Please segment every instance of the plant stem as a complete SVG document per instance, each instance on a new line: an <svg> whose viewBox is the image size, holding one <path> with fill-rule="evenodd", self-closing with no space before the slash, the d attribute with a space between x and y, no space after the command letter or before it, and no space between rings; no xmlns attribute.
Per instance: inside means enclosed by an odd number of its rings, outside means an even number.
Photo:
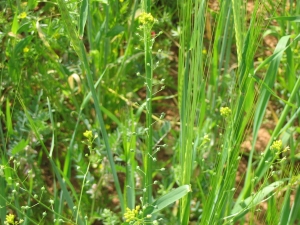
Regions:
<svg viewBox="0 0 300 225"><path fill-rule="evenodd" d="M145 173L145 185L146 191L144 197L145 203L151 204L152 200L152 137L153 133L152 124L152 83L153 71L152 62L153 64L152 55L152 40L150 31L149 27L146 23L144 26L144 46L145 62L146 84L146 110L147 108L146 121L147 135L146 142L147 148L144 157L145 167L144 165ZM151 13L150 5L150 1L144 0L143 5L145 13Z"/></svg>

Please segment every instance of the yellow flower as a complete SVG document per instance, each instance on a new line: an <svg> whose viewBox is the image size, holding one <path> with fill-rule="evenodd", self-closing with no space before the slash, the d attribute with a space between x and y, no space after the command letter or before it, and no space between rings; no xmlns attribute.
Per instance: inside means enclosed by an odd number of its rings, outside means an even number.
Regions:
<svg viewBox="0 0 300 225"><path fill-rule="evenodd" d="M27 17L27 16L26 12L22 12L19 16L20 19L23 19Z"/></svg>
<svg viewBox="0 0 300 225"><path fill-rule="evenodd" d="M23 52L25 53L29 52L29 48L26 46L27 47L23 48Z"/></svg>
<svg viewBox="0 0 300 225"><path fill-rule="evenodd" d="M221 106L220 111L221 116L226 117L228 117L231 113L231 109L228 107L222 107Z"/></svg>
<svg viewBox="0 0 300 225"><path fill-rule="evenodd" d="M92 131L88 130L83 133L83 134L86 138L91 139L93 136Z"/></svg>
<svg viewBox="0 0 300 225"><path fill-rule="evenodd" d="M15 215L11 214L7 215L6 214L6 219L5 223L8 224L15 224L14 219L15 219Z"/></svg>
<svg viewBox="0 0 300 225"><path fill-rule="evenodd" d="M147 13L143 12L139 17L139 22L144 25L147 24L153 23L154 21L154 17L149 13Z"/></svg>
<svg viewBox="0 0 300 225"><path fill-rule="evenodd" d="M272 150L280 151L282 147L282 141L281 140L278 140L274 141L270 148Z"/></svg>
<svg viewBox="0 0 300 225"><path fill-rule="evenodd" d="M140 208L139 204L137 207L136 205L136 208L131 210L128 208L126 208L126 212L124 213L124 217L127 223L128 222L133 221L137 219L136 216L138 215Z"/></svg>

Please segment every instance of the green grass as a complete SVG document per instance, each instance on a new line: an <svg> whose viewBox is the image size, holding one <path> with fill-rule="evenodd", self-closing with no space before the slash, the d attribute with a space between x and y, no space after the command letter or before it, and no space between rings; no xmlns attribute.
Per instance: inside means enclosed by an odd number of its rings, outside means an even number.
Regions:
<svg viewBox="0 0 300 225"><path fill-rule="evenodd" d="M266 224L299 224L300 197L299 180L300 86L298 41L300 4L289 1L247 1L241 0L207 1L203 0L189 1L112 0L54 1L41 2L36 0L22 1L0 1L0 38L1 42L0 63L0 153L0 224L6 224L120 224ZM269 136L263 147L259 147L261 129L268 130ZM242 148L244 140L251 140L248 150Z"/></svg>

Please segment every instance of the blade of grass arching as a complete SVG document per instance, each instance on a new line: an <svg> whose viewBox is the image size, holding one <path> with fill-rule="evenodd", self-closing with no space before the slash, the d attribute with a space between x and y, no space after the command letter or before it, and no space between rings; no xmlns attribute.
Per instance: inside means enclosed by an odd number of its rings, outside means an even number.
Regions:
<svg viewBox="0 0 300 225"><path fill-rule="evenodd" d="M90 70L87 56L84 45L82 41L80 41L72 22L66 3L62 0L58 0L58 3L60 10L62 18L66 26L65 27L69 36L71 40L72 45L83 65L88 83L94 102L97 118L99 122L102 136L106 147L107 154L115 184L116 190L118 194L122 212L125 212L124 205L124 201L119 182L114 162L113 157L108 138L101 110L100 109L99 102L97 96L96 90L95 90L93 82L93 78Z"/></svg>
<svg viewBox="0 0 300 225"><path fill-rule="evenodd" d="M288 114L290 113L291 107L289 104L287 104L282 112L278 122L273 132L270 140L267 146L263 156L261 159L257 168L255 171L255 176L259 179L256 179L256 183L264 176L265 172L269 169L269 164L265 161L269 161L272 160L270 147L273 142L273 141L277 139L279 135L279 133L286 122L286 118L288 118ZM298 94L299 93L300 85L300 76L293 88L292 92L289 97L288 102L292 103Z"/></svg>
<svg viewBox="0 0 300 225"><path fill-rule="evenodd" d="M273 60L273 59L277 57L278 54L281 54L281 51L283 52L287 50L286 49L292 45L292 44L297 43L300 39L300 34L298 35L294 38L292 42L289 43L286 47L287 48L285 48L275 54L273 54L270 56L265 60L254 70L254 74L257 74L255 73Z"/></svg>
<svg viewBox="0 0 300 225"><path fill-rule="evenodd" d="M231 215L223 219L234 218L234 222L238 220L246 214L250 209L269 198L268 196L273 193L276 189L284 184L284 181L277 181L265 187L238 204L237 205L236 203L231 212Z"/></svg>
<svg viewBox="0 0 300 225"><path fill-rule="evenodd" d="M262 123L263 118L268 104L267 104L271 95L271 93L263 86L261 89L256 107L256 111L254 116L253 129L253 134L252 147L249 156L247 170L245 179L245 183L251 184L252 174L253 173L252 168L252 160L259 129ZM278 43L273 53L277 55L277 57L272 60L269 67L267 71L263 82L268 88L272 89L274 85L276 78L276 76L279 66L283 53L282 49L284 49L289 40L289 36L284 36L286 37L281 38ZM243 199L244 197L249 195L249 190L248 188L248 193L244 193L244 188L240 195L239 199ZM279 52L282 54L277 54Z"/></svg>
<svg viewBox="0 0 300 225"><path fill-rule="evenodd" d="M278 100L283 102L283 103L287 104L293 108L296 109L297 107L296 105L291 103L280 97L263 81L258 77L258 76L254 75L251 77L261 86L259 87L264 87L264 89L265 89L274 97Z"/></svg>
<svg viewBox="0 0 300 225"><path fill-rule="evenodd" d="M285 21L296 22L300 22L300 16L283 16L279 17L273 17L269 19L272 19Z"/></svg>
<svg viewBox="0 0 300 225"><path fill-rule="evenodd" d="M146 217L148 214L154 214L160 211L169 205L173 203L187 195L188 193L192 191L190 185L183 185L175 189L162 196L153 202L152 205L147 207L143 212L143 213Z"/></svg>

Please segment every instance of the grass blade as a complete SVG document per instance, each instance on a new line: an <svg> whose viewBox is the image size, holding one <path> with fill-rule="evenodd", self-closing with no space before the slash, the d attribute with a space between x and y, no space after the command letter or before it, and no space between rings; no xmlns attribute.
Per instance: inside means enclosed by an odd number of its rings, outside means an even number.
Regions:
<svg viewBox="0 0 300 225"><path fill-rule="evenodd" d="M89 4L89 0L82 0L80 8L80 13L79 22L79 26L78 24L79 29L78 34L79 32L79 38L82 39L84 33L84 29L86 24L89 10L88 9Z"/></svg>
<svg viewBox="0 0 300 225"><path fill-rule="evenodd" d="M94 104L98 121L99 121L102 135L106 148L107 154L115 184L116 189L119 197L122 212L125 212L124 205L124 201L119 182L114 162L112 153L109 142L107 133L104 122L97 95L96 91L94 87L92 74L89 65L87 56L83 42L79 40L79 38L74 28L66 3L62 0L58 0L58 3L60 10L62 18L65 24L65 27L71 40L74 49L82 63L87 76L86 75L88 83L94 102Z"/></svg>
<svg viewBox="0 0 300 225"><path fill-rule="evenodd" d="M277 189L279 187L283 185L285 183L282 181L277 181L265 187L256 193L251 196L247 198L242 202L239 203L234 206L229 217L223 218L225 219L234 217L234 220L238 220L240 218L249 211L249 210L263 201L267 198L267 196Z"/></svg>

